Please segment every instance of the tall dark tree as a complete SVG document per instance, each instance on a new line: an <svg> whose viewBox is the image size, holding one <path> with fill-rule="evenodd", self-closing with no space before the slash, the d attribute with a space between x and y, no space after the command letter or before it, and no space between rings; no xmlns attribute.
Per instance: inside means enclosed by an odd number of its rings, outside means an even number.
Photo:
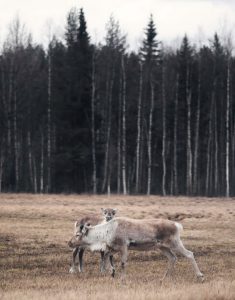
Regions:
<svg viewBox="0 0 235 300"><path fill-rule="evenodd" d="M82 8L79 13L74 9L70 11L67 21L66 34L67 49L66 62L66 92L63 112L61 112L63 121L57 142L60 149L60 156L63 160L65 170L62 174L63 181L62 185L65 190L71 191L73 190L78 192L89 189L90 180L91 158L91 148L90 144L91 140L91 89L91 71L92 63L91 48L88 34L86 30L86 23L84 13Z"/></svg>

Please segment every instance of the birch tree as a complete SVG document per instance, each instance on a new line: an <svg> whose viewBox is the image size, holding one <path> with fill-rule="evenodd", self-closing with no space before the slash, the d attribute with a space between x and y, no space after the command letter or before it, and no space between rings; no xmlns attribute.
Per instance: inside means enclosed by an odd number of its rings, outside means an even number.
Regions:
<svg viewBox="0 0 235 300"><path fill-rule="evenodd" d="M198 168L199 148L199 131L200 125L201 107L201 54L199 51L198 58L198 83L197 94L198 92L197 99L196 113L195 132L194 150L193 163L193 193L195 194L197 193L198 177Z"/></svg>
<svg viewBox="0 0 235 300"><path fill-rule="evenodd" d="M112 134L112 119L113 113L112 109L113 103L113 89L116 84L115 77L117 75L116 72L119 68L119 76L123 76L122 67L122 62L119 57L125 53L126 43L126 37L121 34L119 23L111 16L107 25L106 43L105 47L106 57L106 66L107 70L106 75L107 76L106 83L106 108L105 112L106 116L106 122L105 129L106 133L105 150L104 167L102 189L103 193L106 189L109 195L111 191L112 162L111 157L111 148L112 144L111 141L113 137ZM121 159L122 163L122 176L124 172L123 169L123 159ZM122 91L122 101L123 99L123 89ZM123 155L123 147L121 153ZM120 119L119 122L123 122ZM119 67L117 64L120 63ZM122 133L123 135L123 128Z"/></svg>
<svg viewBox="0 0 235 300"><path fill-rule="evenodd" d="M122 74L123 81L122 96L122 169L123 189L123 194L126 195L127 193L127 184L126 179L127 181L126 174L126 76L125 63L124 56L123 54L121 58Z"/></svg>
<svg viewBox="0 0 235 300"><path fill-rule="evenodd" d="M96 136L95 131L96 133L95 124L95 102L96 84L95 75L96 71L95 66L95 55L96 57L95 49L93 49L92 60L92 86L91 105L91 121L92 141L92 161L93 169L92 180L93 190L93 194L96 194L97 192L97 175L96 156Z"/></svg>
<svg viewBox="0 0 235 300"><path fill-rule="evenodd" d="M192 191L192 147L191 138L192 140L191 133L191 108L192 92L191 83L192 61L192 49L189 43L187 36L186 35L183 39L179 53L180 64L179 65L180 71L179 76L180 74L180 83L181 81L180 90L181 92L179 96L180 103L180 107L182 116L183 127L181 131L182 137L182 155L186 155L186 167L185 165L186 172L185 176L186 182L185 181L186 189L186 194L190 195Z"/></svg>
<svg viewBox="0 0 235 300"><path fill-rule="evenodd" d="M136 148L136 167L135 186L135 193L138 193L139 189L140 168L140 156L141 136L141 130L142 124L141 126L142 114L142 99L143 79L143 68L142 61L139 61L139 70L140 68L139 77L139 89L138 94L139 92L138 99L137 118L137 129Z"/></svg>
<svg viewBox="0 0 235 300"><path fill-rule="evenodd" d="M175 97L174 106L174 132L173 143L174 147L173 152L173 169L174 187L174 195L177 195L178 193L178 170L177 166L178 162L178 157L177 153L178 145L178 135L177 131L178 125L178 99L179 81L179 75L177 72L176 79Z"/></svg>
<svg viewBox="0 0 235 300"><path fill-rule="evenodd" d="M147 195L151 195L152 173L152 136L153 118L155 97L156 79L155 79L157 67L159 63L159 42L156 37L157 37L157 33L155 24L153 20L152 14L146 30L146 36L143 42L143 46L141 50L141 55L143 60L144 66L145 80L144 84L145 88L145 99L149 105L146 105L145 119L148 120L147 131L147 154L148 158L147 169Z"/></svg>
<svg viewBox="0 0 235 300"><path fill-rule="evenodd" d="M162 193L164 197L166 194L166 107L165 88L165 69L164 62L163 60L162 73L162 122L163 126L162 141L162 162L163 166L162 183Z"/></svg>
<svg viewBox="0 0 235 300"><path fill-rule="evenodd" d="M230 59L231 55L228 51L227 57L228 55L227 62L227 77L226 102L226 197L229 197L230 195L230 83L231 79L230 68Z"/></svg>

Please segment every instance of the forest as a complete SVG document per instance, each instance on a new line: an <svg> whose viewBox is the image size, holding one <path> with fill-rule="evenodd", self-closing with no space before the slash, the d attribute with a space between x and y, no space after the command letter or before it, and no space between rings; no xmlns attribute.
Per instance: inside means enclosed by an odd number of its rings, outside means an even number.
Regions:
<svg viewBox="0 0 235 300"><path fill-rule="evenodd" d="M1 47L0 62L0 192L59 193L120 194L210 196L235 196L235 186L232 179L235 175L235 59L233 55L231 39L214 34L207 45L194 45L185 34L178 49L167 48L158 38L157 25L151 15L143 32L142 46L137 51L129 51L127 38L122 32L118 23L112 15L107 23L104 43L93 44L89 35L84 10L73 8L68 12L63 41L54 35L46 47L40 44L35 44L30 34L26 35L18 18L11 25L8 36Z"/></svg>

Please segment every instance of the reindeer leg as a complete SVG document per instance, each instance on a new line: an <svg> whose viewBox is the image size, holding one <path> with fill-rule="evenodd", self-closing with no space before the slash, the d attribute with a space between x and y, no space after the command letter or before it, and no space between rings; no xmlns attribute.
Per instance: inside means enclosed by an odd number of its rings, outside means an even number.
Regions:
<svg viewBox="0 0 235 300"><path fill-rule="evenodd" d="M113 262L113 255L109 252L104 252L102 253L101 254L101 267L102 271L100 272L104 272L106 268L107 264L107 258L109 258L109 260L111 268L111 276L114 277L115 273L115 268Z"/></svg>
<svg viewBox="0 0 235 300"><path fill-rule="evenodd" d="M126 274L125 270L127 262L128 252L127 245L123 245L122 249L121 250L121 262L122 274L122 278L124 278Z"/></svg>
<svg viewBox="0 0 235 300"><path fill-rule="evenodd" d="M78 269L76 265L76 257L79 250L79 248L75 248L73 249L72 260L72 265L69 271L71 273L77 273L78 271Z"/></svg>
<svg viewBox="0 0 235 300"><path fill-rule="evenodd" d="M175 263L177 259L177 257L175 255L169 248L165 247L161 247L159 248L164 255L168 258L168 266L166 271L161 280L162 283L163 281L167 275L171 274L174 268Z"/></svg>
<svg viewBox="0 0 235 300"><path fill-rule="evenodd" d="M103 273L104 273L104 272L106 268L105 269L106 261L106 256L104 251L100 251L101 257L100 268L100 272Z"/></svg>
<svg viewBox="0 0 235 300"><path fill-rule="evenodd" d="M195 260L193 252L190 251L185 248L181 240L179 241L178 241L175 249L176 251L184 256L189 259L192 265L196 275L198 279L200 279L203 283L204 279L204 276L199 269L199 268Z"/></svg>
<svg viewBox="0 0 235 300"><path fill-rule="evenodd" d="M79 251L79 272L83 272L83 258L84 250L82 247Z"/></svg>
<svg viewBox="0 0 235 300"><path fill-rule="evenodd" d="M115 268L113 262L113 255L111 254L110 253L109 258L112 272L111 275L114 279L115 275Z"/></svg>

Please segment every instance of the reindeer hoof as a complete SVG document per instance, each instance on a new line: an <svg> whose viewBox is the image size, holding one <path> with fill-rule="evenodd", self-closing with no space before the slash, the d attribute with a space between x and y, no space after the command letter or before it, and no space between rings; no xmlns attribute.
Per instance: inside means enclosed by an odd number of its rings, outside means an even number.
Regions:
<svg viewBox="0 0 235 300"><path fill-rule="evenodd" d="M204 274L201 274L197 276L198 279L202 284L205 280Z"/></svg>
<svg viewBox="0 0 235 300"><path fill-rule="evenodd" d="M78 268L74 267L72 267L69 269L69 273L73 274L78 273Z"/></svg>
<svg viewBox="0 0 235 300"><path fill-rule="evenodd" d="M112 271L111 275L113 279L115 276L115 270L112 270Z"/></svg>

